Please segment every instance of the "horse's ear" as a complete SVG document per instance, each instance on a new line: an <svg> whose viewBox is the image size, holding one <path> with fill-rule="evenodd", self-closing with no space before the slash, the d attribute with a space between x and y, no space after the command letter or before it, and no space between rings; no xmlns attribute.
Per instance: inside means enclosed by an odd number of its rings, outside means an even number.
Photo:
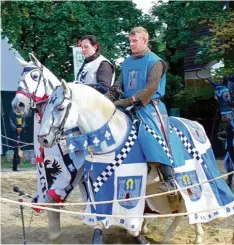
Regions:
<svg viewBox="0 0 234 245"><path fill-rule="evenodd" d="M15 57L18 61L22 67L26 67L28 63L28 62L23 59L19 57L15 56Z"/></svg>
<svg viewBox="0 0 234 245"><path fill-rule="evenodd" d="M64 90L64 93L65 97L69 98L70 96L70 90L68 86L67 85L66 81L63 79L61 81L62 86Z"/></svg>
<svg viewBox="0 0 234 245"><path fill-rule="evenodd" d="M34 63L34 65L40 68L42 67L42 65L38 59L31 53L29 53L30 60Z"/></svg>

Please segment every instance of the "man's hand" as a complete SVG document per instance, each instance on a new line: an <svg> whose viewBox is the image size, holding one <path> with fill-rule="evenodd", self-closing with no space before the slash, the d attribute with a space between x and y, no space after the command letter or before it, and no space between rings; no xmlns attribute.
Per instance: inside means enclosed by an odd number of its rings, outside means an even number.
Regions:
<svg viewBox="0 0 234 245"><path fill-rule="evenodd" d="M131 105L132 105L133 99L134 98L131 97L127 98L118 100L115 102L114 103L117 108L125 108Z"/></svg>
<svg viewBox="0 0 234 245"><path fill-rule="evenodd" d="M22 132L22 128L18 128L16 129L18 133L21 133Z"/></svg>

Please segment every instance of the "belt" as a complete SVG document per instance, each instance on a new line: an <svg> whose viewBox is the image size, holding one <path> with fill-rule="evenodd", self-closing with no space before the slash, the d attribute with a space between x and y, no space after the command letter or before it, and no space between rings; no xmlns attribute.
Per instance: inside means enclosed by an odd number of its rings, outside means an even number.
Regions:
<svg viewBox="0 0 234 245"><path fill-rule="evenodd" d="M157 98L155 99L151 99L148 104L150 104L154 105L155 103L158 104L161 102L161 98Z"/></svg>

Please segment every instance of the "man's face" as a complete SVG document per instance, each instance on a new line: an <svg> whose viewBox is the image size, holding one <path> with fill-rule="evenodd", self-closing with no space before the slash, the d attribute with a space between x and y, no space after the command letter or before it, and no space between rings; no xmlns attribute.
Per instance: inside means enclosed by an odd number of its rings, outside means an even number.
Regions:
<svg viewBox="0 0 234 245"><path fill-rule="evenodd" d="M82 41L81 44L82 52L86 59L87 58L91 56L96 53L97 46L95 45L93 46L88 39L86 39Z"/></svg>
<svg viewBox="0 0 234 245"><path fill-rule="evenodd" d="M147 46L148 45L148 41L144 39L142 33L138 33L130 35L129 36L129 41L131 50L133 54L137 54L142 52Z"/></svg>

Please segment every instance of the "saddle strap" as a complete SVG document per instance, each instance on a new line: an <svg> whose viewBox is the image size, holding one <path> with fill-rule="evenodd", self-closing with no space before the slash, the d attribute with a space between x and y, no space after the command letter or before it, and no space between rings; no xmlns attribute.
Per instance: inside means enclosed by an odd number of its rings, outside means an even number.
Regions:
<svg viewBox="0 0 234 245"><path fill-rule="evenodd" d="M166 142L168 146L169 151L172 157L172 155L171 147L169 139L168 132L167 128L166 123L163 118L159 109L158 106L157 100L151 100L154 107L158 116L162 127L162 131L164 135Z"/></svg>

